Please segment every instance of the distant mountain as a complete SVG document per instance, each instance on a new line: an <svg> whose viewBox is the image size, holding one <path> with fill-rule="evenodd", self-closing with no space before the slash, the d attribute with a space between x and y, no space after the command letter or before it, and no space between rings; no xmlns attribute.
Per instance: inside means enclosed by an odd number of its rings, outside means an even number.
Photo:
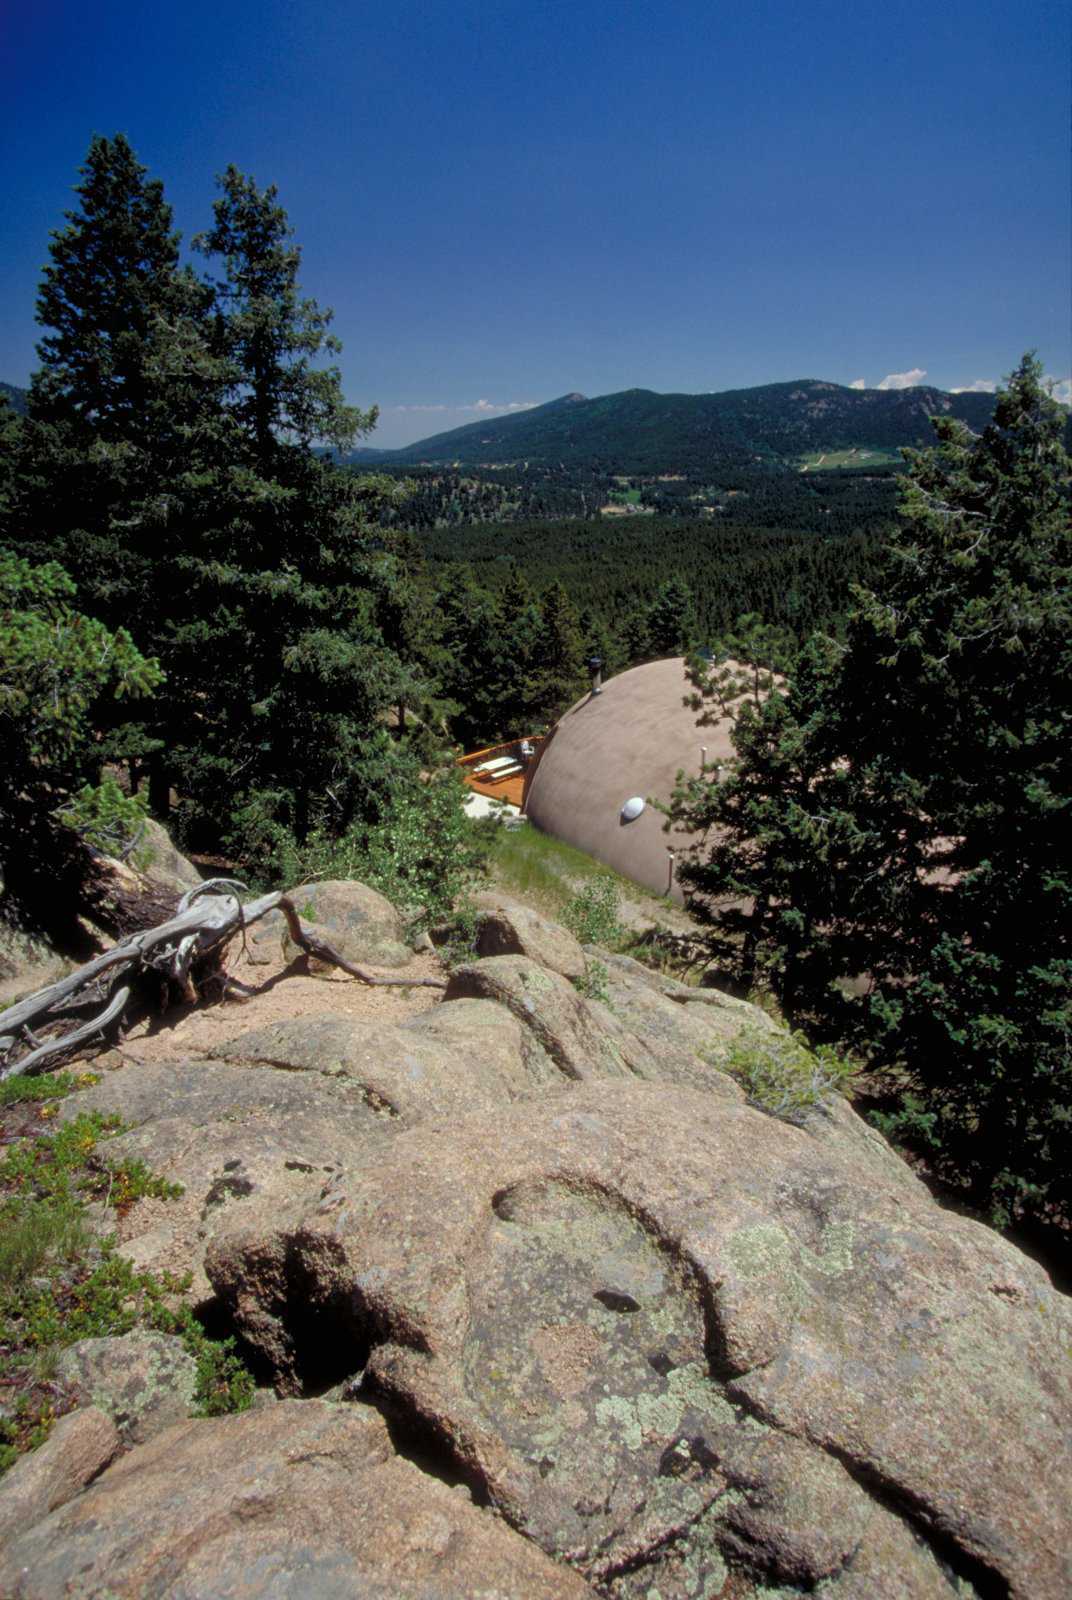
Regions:
<svg viewBox="0 0 1072 1600"><path fill-rule="evenodd" d="M870 447L889 451L933 442L929 418L937 413L958 417L978 432L990 419L995 400L987 394L948 394L931 386L900 390L858 390L810 379L700 395L661 394L639 388L593 399L573 393L524 412L470 424L383 454L382 461L479 464L525 460L535 464L591 466L618 471L704 471L721 463L787 465L810 454Z"/></svg>
<svg viewBox="0 0 1072 1600"><path fill-rule="evenodd" d="M0 395L6 399L16 413L23 416L27 414L29 397L29 391L25 389L0 381Z"/></svg>

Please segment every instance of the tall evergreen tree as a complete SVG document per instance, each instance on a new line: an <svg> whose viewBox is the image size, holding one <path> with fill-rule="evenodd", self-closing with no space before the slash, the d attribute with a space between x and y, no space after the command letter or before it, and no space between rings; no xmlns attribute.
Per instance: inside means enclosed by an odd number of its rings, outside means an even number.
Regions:
<svg viewBox="0 0 1072 1600"><path fill-rule="evenodd" d="M584 642L577 613L563 586L556 581L545 593L541 602L541 629L538 668L530 719L534 727L547 727L582 694L586 683Z"/></svg>
<svg viewBox="0 0 1072 1600"><path fill-rule="evenodd" d="M192 276L179 270L179 241L160 181L149 178L122 133L111 139L98 135L92 140L78 187L79 209L67 213L67 227L54 233L37 301L37 321L47 330L38 347L41 366L32 380L30 414L40 420L82 424L94 439L129 448L147 438L158 420L161 348L173 338L176 319L207 308L208 296Z"/></svg>
<svg viewBox="0 0 1072 1600"><path fill-rule="evenodd" d="M344 404L337 370L313 363L338 348L326 333L331 314L299 294L299 253L276 194L229 168L202 248L220 270L214 287L183 271L164 193L121 138L93 140L78 189L80 205L54 239L38 308L44 327L9 536L26 557L58 556L75 578L88 609L111 627L127 625L141 649L159 658L168 678L143 722L114 727L99 754L150 761L153 808L165 813L172 786L216 836L229 830L236 810L302 836L318 813L329 809L341 828L378 807L397 768L384 723L388 709L414 693L415 672L384 640L400 563L375 523L380 494L320 458L317 443L347 445L376 419Z"/></svg>
<svg viewBox="0 0 1072 1600"><path fill-rule="evenodd" d="M81 604L111 628L130 627L142 648L167 657L169 632L183 589L174 579L171 559L188 534L190 487L197 484L205 439L218 428L223 370L206 345L212 293L179 265L179 243L160 182L149 177L123 136L93 138L76 191L80 203L53 237L37 305L37 318L45 330L30 394L30 416L20 431L15 488L5 526L6 541L33 560L58 559L77 584ZM132 722L125 706L113 706L100 755L154 761L173 738L171 716L178 685L172 675L166 692L149 705L149 721ZM160 770L155 792L167 794Z"/></svg>
<svg viewBox="0 0 1072 1600"><path fill-rule="evenodd" d="M218 403L220 373L207 359L203 344L211 293L179 266L179 244L160 182L149 178L123 136L93 139L76 190L80 208L67 213L67 227L54 232L37 304L37 319L46 331L37 348L41 364L33 377L24 439L24 490L12 531L36 555L58 557L78 583L81 598L113 627L151 610L157 597L146 570L172 506L171 491L187 460L199 417Z"/></svg>
<svg viewBox="0 0 1072 1600"><path fill-rule="evenodd" d="M441 663L440 674L442 685L451 702L450 725L453 738L469 751L483 746L497 739L502 723L502 700L506 679L506 651L499 632L499 615L492 597L474 583L462 565L450 565L435 595Z"/></svg>
<svg viewBox="0 0 1072 1600"><path fill-rule="evenodd" d="M385 725L390 709L415 696L424 680L384 639L381 622L399 622L401 574L390 536L376 526L377 506L390 487L356 479L316 453L318 442L344 447L375 424L375 415L346 405L337 369L312 365L318 354L339 349L327 333L332 314L299 294L300 253L273 186L264 190L232 167L221 177L213 227L197 241L200 249L223 270L216 287L215 353L226 365L227 452L216 461L201 528L183 563L197 605L179 641L182 681L198 684L196 721L185 742L184 784L217 829L225 826L236 783L246 799L240 809L247 825L252 810L301 838L317 818L341 829L379 805L394 769Z"/></svg>
<svg viewBox="0 0 1072 1600"><path fill-rule="evenodd" d="M737 773L722 787L698 782L682 795L678 816L689 826L715 825L717 844L686 875L711 912L738 961L756 961L795 1018L856 1043L876 1066L894 1069L923 1099L907 1112L936 1140L938 1156L998 1218L1026 1208L1072 1216L1072 1184L1064 1152L1072 1113L1072 883L1066 838L1072 801L1072 575L1069 461L1062 444L1063 416L1044 391L1038 362L1026 356L998 398L993 423L978 438L954 420L937 418L938 447L912 455L900 529L882 590L862 593L844 645L815 637L806 648L789 689L739 713ZM751 911L717 909L717 896L748 899Z"/></svg>
<svg viewBox="0 0 1072 1600"><path fill-rule="evenodd" d="M345 450L375 425L377 411L361 412L343 401L337 367L317 368L311 363L322 352L337 354L342 346L328 331L333 312L300 295L298 282L301 254L273 184L261 191L254 180L230 165L219 181L221 194L214 204L214 225L194 242L205 255L222 263L224 275L216 285L223 350L231 363L231 405L253 447L258 468L270 478L287 443L306 449L318 442Z"/></svg>
<svg viewBox="0 0 1072 1600"><path fill-rule="evenodd" d="M671 578L662 584L647 614L648 650L653 657L660 658L676 656L685 653L695 641L696 627L692 592L687 584L679 578Z"/></svg>
<svg viewBox="0 0 1072 1600"><path fill-rule="evenodd" d="M532 708L539 699L539 677L541 669L541 647L542 617L538 598L519 567L513 566L498 603L497 642L498 689L496 738L516 737L527 731Z"/></svg>

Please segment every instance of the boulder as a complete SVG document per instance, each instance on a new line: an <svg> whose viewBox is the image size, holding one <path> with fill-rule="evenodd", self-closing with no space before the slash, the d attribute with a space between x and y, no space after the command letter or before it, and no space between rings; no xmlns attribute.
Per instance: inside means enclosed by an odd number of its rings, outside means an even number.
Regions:
<svg viewBox="0 0 1072 1600"><path fill-rule="evenodd" d="M382 1417L362 1406L288 1402L229 1418L186 1422L125 1456L75 1501L11 1539L0 1558L0 1592L12 1600L140 1600L149 1595L175 1600L273 1600L303 1596L325 1600L437 1600L581 1600L592 1593L586 1584L469 1498L395 1454Z"/></svg>
<svg viewBox="0 0 1072 1600"><path fill-rule="evenodd" d="M142 846L136 853L139 860L144 860L143 874L155 883L179 896L202 882L203 878L199 869L177 849L164 826L151 817L143 823L144 831Z"/></svg>
<svg viewBox="0 0 1072 1600"><path fill-rule="evenodd" d="M451 973L444 1000L478 997L499 1002L523 1024L535 1045L567 1081L585 1082L600 1078L638 1078L692 1085L728 1101L744 1098L738 1086L700 1053L702 1046L715 1040L715 1034L698 1024L687 1010L624 977L616 979L618 996L624 996L628 985L633 998L629 1006L620 1010L612 990L606 1003L582 994L565 978L522 956L495 956L460 966Z"/></svg>
<svg viewBox="0 0 1072 1600"><path fill-rule="evenodd" d="M3 884L0 880L0 1007L29 995L70 974L77 966L113 943L117 905L128 915L131 903L138 903L149 919L169 915L177 898L203 880L196 867L174 847L165 829L153 819L144 819L142 848L134 854L145 866L137 869L133 864L99 856L91 897L80 907L72 900L65 928L60 922L52 937L22 929L15 907L3 905Z"/></svg>
<svg viewBox="0 0 1072 1600"><path fill-rule="evenodd" d="M0 1548L73 1498L104 1469L120 1449L120 1439L112 1420L100 1410L89 1406L68 1413L57 1421L47 1439L38 1449L19 1458L0 1481ZM0 1594L12 1592L0 1584Z"/></svg>
<svg viewBox="0 0 1072 1600"><path fill-rule="evenodd" d="M0 918L0 1007L5 1007L58 981L73 971L77 963L42 939L33 937L16 929Z"/></svg>
<svg viewBox="0 0 1072 1600"><path fill-rule="evenodd" d="M182 1196L172 1199L142 1198L119 1222L120 1249L137 1268L193 1273L192 1300L203 1299L210 1291L201 1266L207 1241L234 1208L249 1208L273 1217L278 1208L307 1194L314 1199L330 1172L360 1161L368 1148L390 1135L394 1111L366 1094L361 1084L319 1075L282 1072L266 1066L214 1061L178 1060L133 1063L105 1075L98 1083L63 1100L59 1115L64 1122L88 1111L119 1115L129 1128L110 1143L109 1151L140 1157L156 1175L183 1187Z"/></svg>
<svg viewBox="0 0 1072 1600"><path fill-rule="evenodd" d="M208 1275L241 1329L291 1388L301 1387L307 1310L318 1310L317 1339L341 1346L337 1369L365 1367L364 1392L378 1395L402 1431L447 1448L458 1472L551 1555L570 1558L608 1596L684 1600L717 1593L730 1569L739 1595L769 1593L769 1583L821 1588L825 1597L901 1594L914 1600L1005 1594L1024 1600L1063 1600L1072 1583L1069 1555L1072 1312L1038 1267L990 1229L940 1209L904 1164L841 1102L793 1127L728 1097L624 1077L596 1079L442 1127L427 1123L401 1132L361 1168L329 1179L319 1200L263 1226L218 1233L208 1252Z"/></svg>
<svg viewBox="0 0 1072 1600"><path fill-rule="evenodd" d="M81 1403L97 1407L112 1419L124 1444L140 1444L190 1415L194 1408L198 1366L179 1338L145 1330L136 1330L125 1335L84 1339L62 1351L57 1361L57 1375L63 1383L77 1394Z"/></svg>
<svg viewBox="0 0 1072 1600"><path fill-rule="evenodd" d="M700 1039L702 1048L710 1048L720 1041L731 1042L746 1028L749 1032L774 1033L781 1031L772 1018L758 1006L716 988L687 985L624 954L612 953L594 945L584 946L586 958L600 960L607 969L607 984L617 1010L627 1011L637 995L645 990L672 1004L679 1019L689 1030L689 1037Z"/></svg>
<svg viewBox="0 0 1072 1600"><path fill-rule="evenodd" d="M479 957L509 954L524 956L570 980L584 979L587 964L585 954L577 939L567 930L531 908L493 891L485 891L472 896L478 915L475 949Z"/></svg>
<svg viewBox="0 0 1072 1600"><path fill-rule="evenodd" d="M218 1052L224 1060L254 1062L291 1071L318 1074L362 1090L368 1101L409 1124L424 1117L461 1115L507 1103L549 1079L557 1083L558 1075L550 1068L530 1070L523 1047L523 1029L505 1008L486 1000L474 999L432 1008L403 1025L371 1023L332 1014L285 1021L239 1036Z"/></svg>
<svg viewBox="0 0 1072 1600"><path fill-rule="evenodd" d="M412 960L413 952L406 939L405 923L400 913L378 892L356 881L329 880L303 886L291 892L301 921L313 924L315 932L330 943L351 962L384 967L402 967ZM276 923L282 925L282 917L275 917ZM291 954L297 947L290 946Z"/></svg>

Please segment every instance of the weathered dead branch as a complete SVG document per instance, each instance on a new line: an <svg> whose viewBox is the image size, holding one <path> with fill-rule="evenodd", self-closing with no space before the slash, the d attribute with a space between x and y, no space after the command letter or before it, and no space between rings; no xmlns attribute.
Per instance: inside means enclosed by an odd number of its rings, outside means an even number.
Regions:
<svg viewBox="0 0 1072 1600"><path fill-rule="evenodd" d="M372 986L445 988L445 981L433 977L389 977L352 963L326 942L304 928L292 900L284 893L270 893L243 904L241 896L245 886L232 880L212 879L187 892L179 902L175 914L157 926L134 933L64 978L0 1013L0 1080L39 1070L120 1029L132 997L136 977L153 971L172 984L190 1001L198 1000L196 973L228 940L275 910L284 915L291 941L306 953ZM42 1041L37 1030L57 1028L67 1022L72 1025ZM250 993L234 979L227 986ZM88 1006L94 1013L84 1021L81 1016Z"/></svg>

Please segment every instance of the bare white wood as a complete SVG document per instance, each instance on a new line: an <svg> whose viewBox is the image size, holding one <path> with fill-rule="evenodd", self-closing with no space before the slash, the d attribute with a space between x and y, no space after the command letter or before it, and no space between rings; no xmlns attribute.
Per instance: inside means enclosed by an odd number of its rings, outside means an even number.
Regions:
<svg viewBox="0 0 1072 1600"><path fill-rule="evenodd" d="M240 931L277 909L285 917L292 942L306 952L373 986L446 988L444 979L393 977L372 972L347 960L329 944L304 929L293 903L283 892L268 893L243 905L240 895L243 886L231 880L211 880L184 894L175 915L156 927L134 934L65 977L0 1014L0 1080L39 1068L48 1061L69 1053L112 1027L119 1028L133 991L129 985L114 989L120 978L146 968L156 970L177 982L188 999L196 1000L197 992L191 976L195 963ZM105 1002L100 1012L83 1024L42 1043L32 1029L62 1022L65 1008L90 998Z"/></svg>

